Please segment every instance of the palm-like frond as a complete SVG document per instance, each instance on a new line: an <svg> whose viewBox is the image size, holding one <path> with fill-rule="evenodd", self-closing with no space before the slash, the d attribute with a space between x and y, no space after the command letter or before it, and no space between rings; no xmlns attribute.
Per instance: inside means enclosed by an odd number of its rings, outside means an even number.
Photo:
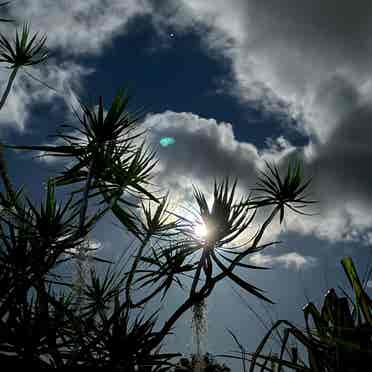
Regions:
<svg viewBox="0 0 372 372"><path fill-rule="evenodd" d="M123 275L120 279L120 272L112 272L109 267L104 275L103 279L99 277L94 269L90 269L90 282L85 285L83 289L84 305L81 307L85 317L91 318L95 318L96 315L99 315L102 321L106 320L105 312L110 309L111 302L112 304L116 295L121 293L123 289L124 277Z"/></svg>
<svg viewBox="0 0 372 372"><path fill-rule="evenodd" d="M237 204L234 197L237 181L235 180L231 188L229 186L229 180L225 179L219 186L215 181L212 208L208 206L205 195L195 186L193 195L199 209L195 221L191 221L184 217L178 216L180 221L184 223L181 231L185 234L193 241L203 245L216 248L220 248L236 239L251 223L253 214L249 213L249 206L242 203L247 204L247 200L242 199ZM207 233L205 237L198 236L195 232L195 226L199 224L204 224L206 228Z"/></svg>
<svg viewBox="0 0 372 372"><path fill-rule="evenodd" d="M120 91L114 99L107 114L104 116L103 98L99 97L99 103L97 111L80 102L80 107L83 113L82 117L74 110L81 127L66 125L61 126L71 128L80 135L58 133L54 136L64 141L67 145L59 146L26 146L4 145L14 149L42 151L50 155L74 158L76 162L55 179L57 186L74 184L84 182L84 186L74 191L73 193L83 192L82 198L75 204L80 204L80 227L87 211L88 199L99 195L103 196L103 201L109 206L99 215L102 216L109 208L131 232L138 236L138 228L134 224L134 219L129 210L120 207L119 202L130 208L136 207L136 201L130 202L122 195L125 194L137 199L148 198L158 202L157 198L147 190L151 177L151 172L156 165L155 154L142 144L137 146L134 141L140 134L137 130L142 114L138 113L132 114L127 111L129 96Z"/></svg>
<svg viewBox="0 0 372 372"><path fill-rule="evenodd" d="M17 282L24 283L26 292L33 286L39 292L42 284L48 282L47 276L55 277L51 270L60 263L68 260L62 256L81 243L81 236L76 233L76 227L71 223L77 214L70 213L69 206L71 199L64 206L56 205L53 184L49 181L45 204L41 203L40 209L34 206L32 202L26 196L27 206L21 207L19 203L17 208L9 209L6 214L0 216L1 225L0 230L0 242L2 247L0 257L0 265L10 271L7 293L3 298L9 298L17 289Z"/></svg>
<svg viewBox="0 0 372 372"><path fill-rule="evenodd" d="M161 353L157 344L153 343L157 334L154 330L156 319L156 311L151 317L147 318L140 314L135 317L135 319L131 319L130 310L126 302L120 303L119 293L117 292L113 299L113 305L111 309L101 308L101 316L96 319L89 317L90 321L86 323L85 334L84 327L74 327L81 334L75 339L79 342L75 347L75 351L73 361L70 360L69 367L83 363L86 367L95 368L99 370L113 370L119 368L129 372L134 372L138 370L145 371L156 371L161 367L169 365L168 360L180 354L171 354ZM113 296L110 294L110 301Z"/></svg>
<svg viewBox="0 0 372 372"><path fill-rule="evenodd" d="M150 206L151 202L149 200L148 208L147 210L142 200L142 206L144 214L144 221L140 218L140 224L142 227L144 237L141 242L133 263L131 269L128 274L128 278L126 284L126 293L127 301L132 304L131 294L132 284L134 278L141 259L144 260L143 255L144 250L148 244L152 239L163 240L169 239L169 237L177 235L177 230L175 233L174 231L178 223L174 222L168 222L169 216L165 216L168 196L165 196L156 209L155 213L153 214ZM114 210L118 207L115 205ZM162 275L166 274L164 271Z"/></svg>
<svg viewBox="0 0 372 372"><path fill-rule="evenodd" d="M18 356L18 360L22 360L29 363L32 367L45 368L50 365L41 357L48 352L48 344L45 335L45 326L47 326L44 318L40 316L35 298L31 298L29 301L23 304L18 303L17 306L12 306L12 312L8 316L6 320L1 320L0 355Z"/></svg>
<svg viewBox="0 0 372 372"><path fill-rule="evenodd" d="M177 283L180 288L183 288L183 284L179 277L194 270L196 268L196 264L191 264L186 262L188 254L182 245L176 245L176 247L172 247L172 249L161 249L159 253L153 247L151 256L146 256L140 257L140 261L149 265L149 269L143 269L136 272L140 274L136 281L140 288L150 285L157 285L157 287L152 293L141 300L135 306L140 306L147 302L157 294L163 291L162 300L173 283Z"/></svg>
<svg viewBox="0 0 372 372"><path fill-rule="evenodd" d="M47 38L45 35L40 40L36 40L38 34L36 32L31 38L29 35L29 23L24 23L21 35L16 30L16 34L13 46L2 33L0 36L0 62L8 63L12 69L38 64L44 61L48 58L48 52L43 49Z"/></svg>
<svg viewBox="0 0 372 372"><path fill-rule="evenodd" d="M220 247L232 241L240 235L249 225L251 221L247 220L248 208L235 203L234 197L237 180L235 180L230 191L229 184L229 180L227 179L220 184L221 185L214 184L214 197L211 209L210 211L204 195L194 186L194 197L198 205L202 222L206 226L207 234L206 239L206 244ZM239 203L241 204L243 200Z"/></svg>
<svg viewBox="0 0 372 372"><path fill-rule="evenodd" d="M106 144L113 143L117 144L128 141L127 136L135 129L137 129L138 123L144 115L142 111L131 113L127 109L130 97L124 90L120 90L115 97L106 115L104 115L104 109L102 96L99 97L99 102L97 111L93 109L79 100L80 107L84 115L81 117L76 110L73 110L81 126L78 131L83 134L88 143ZM134 136L139 137L138 133Z"/></svg>
<svg viewBox="0 0 372 372"><path fill-rule="evenodd" d="M261 294L258 288L250 284L232 272L234 267L238 266L253 269L265 269L258 266L250 265L235 261L227 257L226 254L232 254L238 256L240 261L243 254L236 249L239 247L227 246L244 232L251 223L255 216L255 212L251 212L250 197L236 201L235 196L237 181L235 180L230 188L229 184L229 180L225 179L219 186L215 181L212 206L210 209L205 196L198 188L194 187L194 197L199 208L199 213L196 217L196 222L190 221L183 217L179 216L184 225L179 230L186 235L187 239L181 243L184 251L187 256L193 255L195 261L195 252L201 249L201 256L196 259L197 263L197 267L194 275L190 293L191 297L195 295L200 276L203 270L206 281L200 292L209 291L220 279L220 277L227 276L238 285L250 293L260 298L270 302L272 302ZM204 223L206 227L207 232L206 236L202 237L198 236L195 232L195 224ZM216 265L223 272L214 276L213 275ZM228 268L221 260L227 260L229 264Z"/></svg>
<svg viewBox="0 0 372 372"><path fill-rule="evenodd" d="M150 199L147 205L141 200L142 210L144 215L144 219L141 223L142 230L149 234L153 237L160 239L166 239L175 238L179 233L177 230L178 225L176 220L171 220L171 215L167 213L167 209L169 204L168 200L170 194L168 194L162 198L160 202L155 208L155 212L154 213Z"/></svg>
<svg viewBox="0 0 372 372"><path fill-rule="evenodd" d="M283 180L277 167L266 163L268 169L268 173L260 172L258 187L253 190L255 190L263 193L263 195L257 198L252 207L272 205L278 205L280 208L280 222L282 222L284 217L284 209L287 207L297 213L307 214L301 210L311 204L317 201L307 199L304 193L307 189L311 181L311 179L304 181L300 162L288 165L286 176Z"/></svg>

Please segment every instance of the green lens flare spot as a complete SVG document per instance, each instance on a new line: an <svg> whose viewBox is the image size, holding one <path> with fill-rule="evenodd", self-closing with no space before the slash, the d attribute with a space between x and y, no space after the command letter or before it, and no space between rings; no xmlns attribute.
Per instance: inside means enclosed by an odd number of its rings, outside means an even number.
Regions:
<svg viewBox="0 0 372 372"><path fill-rule="evenodd" d="M161 146L163 147L167 147L171 145L175 144L175 142L176 142L174 138L170 137L164 137L159 141Z"/></svg>

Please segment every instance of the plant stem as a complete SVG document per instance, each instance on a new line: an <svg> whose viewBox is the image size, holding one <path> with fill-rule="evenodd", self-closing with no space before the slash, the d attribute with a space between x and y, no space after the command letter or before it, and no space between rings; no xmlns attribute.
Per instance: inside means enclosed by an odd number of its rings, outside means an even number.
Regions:
<svg viewBox="0 0 372 372"><path fill-rule="evenodd" d="M162 290L163 290L164 287L163 286L159 286L158 288L149 295L139 301L139 302L129 305L133 308L137 308L142 306L146 303Z"/></svg>
<svg viewBox="0 0 372 372"><path fill-rule="evenodd" d="M131 286L134 276L136 270L138 265L144 249L149 241L151 236L151 233L147 233L139 249L129 274L128 279L126 283L126 289L125 287L126 293L126 301L128 302L129 306L132 304L131 297Z"/></svg>
<svg viewBox="0 0 372 372"><path fill-rule="evenodd" d="M75 285L75 291L77 298L77 310L79 313L81 306L82 298L82 288L84 284L84 268L83 266L86 259L86 251L82 244L80 244L77 249L78 249L77 266L77 277ZM92 171L94 164L94 158L92 158L89 163L88 168L88 173L83 195L82 205L80 210L79 227L78 234L83 235L83 228L87 209L88 203L88 199L90 186L92 181Z"/></svg>
<svg viewBox="0 0 372 372"><path fill-rule="evenodd" d="M2 144L0 142L0 175L6 191L8 197L11 201L15 201L15 198L16 194L14 190L13 186L7 171L7 168L4 155L4 148Z"/></svg>
<svg viewBox="0 0 372 372"><path fill-rule="evenodd" d="M2 109L5 103L10 91L15 78L18 71L18 67L17 67L15 68L14 68L11 74L10 74L6 88L0 101L0 110Z"/></svg>
<svg viewBox="0 0 372 372"><path fill-rule="evenodd" d="M180 317L198 301L201 300L198 298L200 297L195 295L194 297L189 297L172 315L165 323L162 328L158 333L156 339L153 341L155 345L151 345L151 346L150 350L160 344L164 338L170 331L173 326Z"/></svg>
<svg viewBox="0 0 372 372"><path fill-rule="evenodd" d="M190 296L194 296L195 294L197 284L201 273L201 269L205 259L207 252L208 247L204 247L203 249L201 258L198 264L196 272L193 280L192 285L190 292Z"/></svg>
<svg viewBox="0 0 372 372"><path fill-rule="evenodd" d="M197 292L192 296L187 299L172 315L164 324L161 330L157 334L155 338L149 346L149 350L159 345L169 332L174 325L182 315L196 304L201 301L208 297L211 292L209 287L204 286L199 292Z"/></svg>
<svg viewBox="0 0 372 372"><path fill-rule="evenodd" d="M0 174L6 191L9 198L13 201L15 200L15 193L11 181L7 172L7 168L4 156L4 147L0 142ZM10 74L6 88L0 101L0 110L2 109L5 103L10 91L18 70L18 67L13 69L12 73Z"/></svg>

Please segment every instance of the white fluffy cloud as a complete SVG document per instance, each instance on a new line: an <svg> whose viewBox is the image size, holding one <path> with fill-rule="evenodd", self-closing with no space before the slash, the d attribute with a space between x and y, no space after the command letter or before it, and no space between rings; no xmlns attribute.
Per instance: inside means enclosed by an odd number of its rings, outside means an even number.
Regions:
<svg viewBox="0 0 372 372"><path fill-rule="evenodd" d="M259 151L256 146L248 142L240 142L235 138L232 125L224 122L219 123L213 119L207 119L191 113L166 111L165 113L148 115L144 123L145 127L149 128L148 141L158 149L157 156L159 162L156 172L155 183L171 191L171 198L175 206L183 206L190 207L196 204L192 196L194 184L209 196L208 200L211 204L214 179L221 183L224 177L229 176L231 181L234 177L238 177L237 199L241 196L248 196L252 188L256 186L258 169L264 169L265 161L276 162L289 155L295 148L282 137L271 143L269 149ZM257 216L251 227L241 240L245 241L254 234L262 223L268 211L264 211ZM267 231L264 238L265 242L274 240L285 228L275 221ZM162 137L171 137L175 139L174 145L163 148L158 144Z"/></svg>
<svg viewBox="0 0 372 372"><path fill-rule="evenodd" d="M30 21L41 33L45 33L48 38L48 46L53 49L58 48L65 54L69 54L79 56L85 54L101 54L106 43L111 43L114 36L125 32L129 22L133 17L146 14L151 10L146 0L77 0L64 0L60 1L38 0L29 1L25 0L18 0L13 6L9 6L10 15L21 22L26 21Z"/></svg>
<svg viewBox="0 0 372 372"><path fill-rule="evenodd" d="M298 253L294 252L290 252L282 255L276 256L271 255L267 254L258 253L251 257L250 260L253 263L259 266L271 266L280 265L286 268L293 267L298 270L304 268L308 268L312 266L317 262L316 258L309 256L304 256Z"/></svg>

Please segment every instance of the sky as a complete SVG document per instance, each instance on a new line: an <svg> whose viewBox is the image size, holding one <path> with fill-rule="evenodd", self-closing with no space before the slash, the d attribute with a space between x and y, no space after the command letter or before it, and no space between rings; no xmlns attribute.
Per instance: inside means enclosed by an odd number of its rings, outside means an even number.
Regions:
<svg viewBox="0 0 372 372"><path fill-rule="evenodd" d="M192 203L192 183L208 194L213 190L213 179L230 175L239 178L239 192L246 195L255 185L257 173L268 160L284 169L289 160L295 158L302 161L306 175L313 178L311 193L318 203L311 207L312 216L287 215L284 224L275 221L264 239L281 240L281 244L251 257L251 261L271 267L270 271L244 273L245 278L264 290L276 305L265 305L226 282L219 285L208 300L208 350L216 355L237 348L226 329L231 329L250 352L254 350L266 330L247 307L247 303L267 319L268 312L275 319L290 319L302 325L302 307L310 300L319 305L327 289L342 284L347 288L340 262L345 255L351 256L360 272L364 274L371 256L370 245L372 241L372 176L368 166L371 162L372 77L372 5L371 1L317 0L310 1L208 0L59 0L14 0L6 12L21 22L31 21L31 31L48 35L46 44L52 55L45 64L27 69L29 73L56 89L49 89L24 73L18 75L5 107L0 111L0 133L4 142L16 144L44 144L53 142L47 135L54 134L58 126L71 117L72 91L81 99L98 103L98 96L103 95L106 109L118 90L128 86L134 94L132 104L134 108L145 107L147 114L142 125L149 128L148 141L157 151L156 183L165 190L169 189L175 206ZM54 175L61 163L31 158L33 154L8 151L6 155L10 174L17 185L24 185L37 201L43 190L41 182ZM103 256L119 255L130 240L127 233L112 225L112 218L97 226L94 237ZM191 352L190 314L186 314L165 347L173 351ZM164 307L162 320L183 299L184 293L173 290ZM1 33L14 37L14 26L1 23ZM0 66L1 90L5 88L9 71ZM159 146L160 138L173 137L176 143L166 147ZM264 217L259 215L256 228Z"/></svg>

